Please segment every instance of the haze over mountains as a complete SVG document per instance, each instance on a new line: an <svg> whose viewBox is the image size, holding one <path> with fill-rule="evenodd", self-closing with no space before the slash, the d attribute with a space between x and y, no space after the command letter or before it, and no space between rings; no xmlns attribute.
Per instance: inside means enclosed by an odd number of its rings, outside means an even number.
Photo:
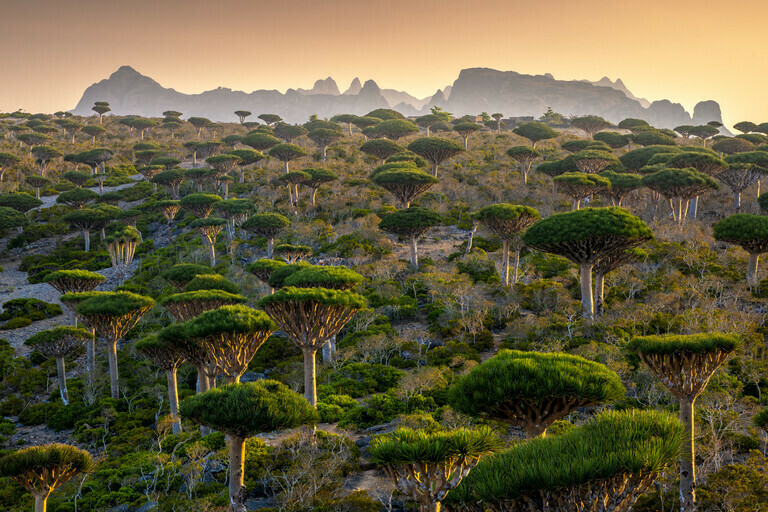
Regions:
<svg viewBox="0 0 768 512"><path fill-rule="evenodd" d="M594 114L616 123L628 117L644 119L658 128L671 128L686 124L701 124L711 121L722 121L719 103L712 101L700 101L690 114L680 104L665 100L651 102L633 95L619 78L614 82L606 77L597 82L556 80L552 75L530 75L484 68L463 69L452 85L436 91L434 95L420 99L406 92L382 88L371 79L361 83L357 77L343 93L331 77L316 81L312 89L290 89L283 93L276 90L259 90L249 93L220 88L196 94L185 94L163 86L129 66L122 66L108 78L88 87L72 113L88 116L95 101L108 101L114 115L138 115L158 118L164 110L182 111L185 117L200 116L216 121L234 121L234 110L248 110L257 115L261 113L277 113L288 123L303 123L313 114L324 119L340 113L364 114L377 108L392 108L408 116L425 114L433 106L439 106L456 115L502 112L507 117L530 116L539 117L551 106L553 110L567 116Z"/></svg>

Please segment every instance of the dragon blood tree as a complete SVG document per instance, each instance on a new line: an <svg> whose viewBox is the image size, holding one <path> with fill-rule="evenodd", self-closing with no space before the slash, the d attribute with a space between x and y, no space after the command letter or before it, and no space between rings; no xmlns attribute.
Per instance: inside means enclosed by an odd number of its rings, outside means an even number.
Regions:
<svg viewBox="0 0 768 512"><path fill-rule="evenodd" d="M612 206L617 206L621 207L624 199L632 192L642 187L641 179L641 175L626 173L619 173L609 170L605 170L600 173L601 177L608 179L610 183L610 187L601 191L600 194L610 199Z"/></svg>
<svg viewBox="0 0 768 512"><path fill-rule="evenodd" d="M368 449L371 460L380 466L401 492L418 503L422 512L440 512L441 502L451 490L457 486L479 462L482 457L496 451L502 443L488 426L475 430L461 428L448 432L427 433L423 431L403 428L391 433L374 437Z"/></svg>
<svg viewBox="0 0 768 512"><path fill-rule="evenodd" d="M74 319L73 326L77 326L78 319L85 324L94 336L86 342L86 362L87 376L89 384L93 384L95 380L95 358L96 348L95 329L88 323L87 318L80 316L77 312L77 306L84 301L93 297L96 297L109 292L93 291L87 291L83 292L73 292L62 295L59 299L64 306L70 311L74 311Z"/></svg>
<svg viewBox="0 0 768 512"><path fill-rule="evenodd" d="M317 287L338 290L351 290L357 285L364 281L363 276L346 267L338 266L313 266L311 267L295 267L291 273L283 281L283 285L304 288L313 288ZM329 361L336 352L336 335L334 335L322 347L323 361Z"/></svg>
<svg viewBox="0 0 768 512"><path fill-rule="evenodd" d="M506 451L483 458L473 470L446 499L446 508L452 511L491 512L628 512L639 496L645 493L661 473L672 465L679 456L684 427L673 417L656 411L625 411L620 412L603 412L580 427L574 428L558 436L542 437L515 445Z"/></svg>
<svg viewBox="0 0 768 512"><path fill-rule="evenodd" d="M200 344L189 335L186 323L176 323L165 327L157 333L158 340L165 345L183 356L185 360L195 367L197 371L197 392L201 393L215 387L215 381L217 374L217 368L211 354L205 351Z"/></svg>
<svg viewBox="0 0 768 512"><path fill-rule="evenodd" d="M168 388L168 392L173 435L179 434L182 430L178 409L179 400L178 397L177 370L185 360L184 355L172 345L160 339L156 336L150 336L141 340L135 344L136 350L156 365L166 373Z"/></svg>
<svg viewBox="0 0 768 512"><path fill-rule="evenodd" d="M588 319L593 319L594 307L592 289L592 272L594 264L604 255L633 248L653 238L653 233L645 223L622 208L610 207L606 208L589 208L553 215L532 225L523 236L524 243L529 247L565 257L579 265L583 316Z"/></svg>
<svg viewBox="0 0 768 512"><path fill-rule="evenodd" d="M148 297L122 291L103 293L85 300L77 306L76 311L81 316L94 328L97 334L107 342L110 377L111 398L119 400L119 388L117 354L117 344L138 322L154 305L154 300Z"/></svg>
<svg viewBox="0 0 768 512"><path fill-rule="evenodd" d="M731 164L715 177L730 189L733 195L733 202L734 210L737 214L741 208L741 193L748 187L766 177L768 170L751 164Z"/></svg>
<svg viewBox="0 0 768 512"><path fill-rule="evenodd" d="M620 164L618 158L606 151L590 149L584 149L573 154L572 160L579 171L586 174L595 174L604 170L610 166Z"/></svg>
<svg viewBox="0 0 768 512"><path fill-rule="evenodd" d="M282 258L289 264L298 263L296 262L302 261L312 254L312 248L309 246L286 244L281 244L274 247L274 252Z"/></svg>
<svg viewBox="0 0 768 512"><path fill-rule="evenodd" d="M366 300L363 296L349 291L333 290L322 288L307 288L285 287L270 295L263 297L258 304L280 327L287 335L302 351L304 359L304 373L305 397L312 406L316 406L317 401L316 386L316 370L315 361L317 351L343 328L352 317L366 306Z"/></svg>
<svg viewBox="0 0 768 512"><path fill-rule="evenodd" d="M85 329L67 326L63 326L48 330L40 331L25 340L25 345L29 346L36 350L47 357L55 358L57 366L58 382L62 402L65 406L69 404L69 397L67 389L65 365L64 358L73 352L87 341L93 339L93 335Z"/></svg>
<svg viewBox="0 0 768 512"><path fill-rule="evenodd" d="M441 163L466 150L466 147L462 148L460 144L450 139L438 137L431 137L430 136L417 139L409 144L407 148L410 151L422 157L429 162L432 168L432 177L437 178L439 167Z"/></svg>
<svg viewBox="0 0 768 512"><path fill-rule="evenodd" d="M392 213L383 218L379 224L379 229L386 232L408 239L410 248L410 263L414 266L418 266L418 250L417 245L418 239L426 233L433 227L442 223L442 217L438 213L419 207L409 207L409 208Z"/></svg>
<svg viewBox="0 0 768 512"><path fill-rule="evenodd" d="M298 213L299 197L298 185L306 183L310 178L310 174L302 171L292 171L280 176L278 180L282 182L286 185L289 195L289 201L295 213Z"/></svg>
<svg viewBox="0 0 768 512"><path fill-rule="evenodd" d="M205 312L186 323L188 333L196 342L213 360L219 371L228 382L239 382L241 376L247 369L249 363L261 346L278 327L265 313L243 305L232 305Z"/></svg>
<svg viewBox="0 0 768 512"><path fill-rule="evenodd" d="M90 231L102 229L109 224L111 220L108 214L96 208L86 208L73 211L63 216L62 220L67 223L73 228L82 232L85 248L85 252L89 252L90 246ZM72 189L75 190L88 190L86 189Z"/></svg>
<svg viewBox="0 0 768 512"><path fill-rule="evenodd" d="M176 200L163 200L155 202L152 206L154 208L161 213L162 213L166 220L169 228L169 237L170 235L170 226L174 219L177 214L181 208L180 201Z"/></svg>
<svg viewBox="0 0 768 512"><path fill-rule="evenodd" d="M523 183L527 185L528 173L529 175L531 165L533 161L541 156L541 152L536 149L529 146L515 146L507 150L506 154L519 164L522 177L523 177Z"/></svg>
<svg viewBox="0 0 768 512"><path fill-rule="evenodd" d="M234 512L245 510L244 466L245 462L245 443L248 438L257 434L306 425L315 424L319 419L317 411L297 394L281 383L271 380L265 380L254 383L235 383L196 395L181 402L180 411L183 416L197 423L217 430L227 434L229 442L229 464L230 470L229 493L231 509Z"/></svg>
<svg viewBox="0 0 768 512"><path fill-rule="evenodd" d="M263 237L267 239L267 259L272 259L274 240L282 231L282 230L290 225L290 220L282 215L274 213L264 213L254 215L245 221L241 227L248 232Z"/></svg>
<svg viewBox="0 0 768 512"><path fill-rule="evenodd" d="M714 239L739 246L750 254L747 269L747 284L752 287L758 282L758 264L760 254L768 252L768 217L757 215L739 213L730 216L713 225Z"/></svg>
<svg viewBox="0 0 768 512"><path fill-rule="evenodd" d="M488 418L524 428L528 438L544 435L549 425L578 409L613 402L625 396L626 391L619 377L603 365L575 356L558 353L545 353L502 350L497 355L473 369L453 385L449 392L449 400L453 408L466 414Z"/></svg>
<svg viewBox="0 0 768 512"><path fill-rule="evenodd" d="M386 159L395 154L405 151L405 148L394 141L388 139L376 138L363 143L359 148L361 152L379 159L379 165L383 164Z"/></svg>
<svg viewBox="0 0 768 512"><path fill-rule="evenodd" d="M35 197L39 199L40 197L40 189L47 187L51 184L51 180L48 178L40 176L30 175L25 178L25 182L32 187L35 188ZM0 179L1 181L1 174Z"/></svg>
<svg viewBox="0 0 768 512"><path fill-rule="evenodd" d="M182 322L189 321L207 311L218 309L223 306L243 304L248 301L244 296L235 294L220 290L195 290L171 295L161 300L160 304L178 322Z"/></svg>
<svg viewBox="0 0 768 512"><path fill-rule="evenodd" d="M170 169L163 171L149 179L154 185L159 184L164 186L173 199L179 199L179 189L180 185L185 179L185 172L181 169Z"/></svg>
<svg viewBox="0 0 768 512"><path fill-rule="evenodd" d="M260 281L265 284L269 285L269 280L273 272L279 268L288 265L283 261L268 259L260 259L247 265L246 270L253 275ZM270 294L273 293L273 288L270 286Z"/></svg>
<svg viewBox="0 0 768 512"><path fill-rule="evenodd" d="M306 169L301 170L309 175L309 178L304 181L303 185L311 189L310 200L312 207L316 206L316 195L318 190L322 185L333 181L338 180L338 176L333 172L327 169L321 168L306 168Z"/></svg>
<svg viewBox="0 0 768 512"><path fill-rule="evenodd" d="M127 275L134 258L135 251L140 242L141 237L139 232L136 228L129 226L121 226L117 230L107 237L105 241L112 264L118 278L119 286L122 286Z"/></svg>
<svg viewBox="0 0 768 512"><path fill-rule="evenodd" d="M160 276L167 281L179 291L183 291L188 283L200 275L213 274L217 273L211 268L207 266L195 264L176 264L160 274Z"/></svg>
<svg viewBox="0 0 768 512"><path fill-rule="evenodd" d="M215 242L218 235L224 228L227 223L225 219L210 217L197 219L190 223L190 228L196 229L201 235L209 251L209 258L210 266L213 267L216 265L216 261Z"/></svg>
<svg viewBox="0 0 768 512"><path fill-rule="evenodd" d="M539 219L539 212L533 208L505 203L501 203L487 206L478 211L473 217L484 225L502 241L502 286L509 286L509 253L511 244L515 252L514 261L514 272L513 283L517 283L519 263L519 257L522 246L521 234L535 222Z"/></svg>
<svg viewBox="0 0 768 512"><path fill-rule="evenodd" d="M222 199L220 196L213 194L195 193L184 196L180 201L181 208L189 212L199 218L207 218Z"/></svg>
<svg viewBox="0 0 768 512"><path fill-rule="evenodd" d="M684 426L684 440L683 451L680 458L680 489L681 511L686 512L695 511L695 458L694 435L694 401L705 388L709 380L717 369L737 347L740 341L736 335L717 333L705 333L707 334L646 336L634 338L626 348L638 354L640 358L680 402L680 419Z"/></svg>
<svg viewBox="0 0 768 512"><path fill-rule="evenodd" d="M0 477L8 477L23 487L35 498L35 512L46 512L47 506L47 499L54 490L79 474L91 472L94 468L94 463L89 453L70 445L58 444L50 444L25 448L11 453L0 459Z"/></svg>
<svg viewBox="0 0 768 512"><path fill-rule="evenodd" d="M217 211L220 217L227 221L226 228L227 238L230 244L234 241L236 228L240 226L248 217L248 215L253 208L253 204L250 200L240 199L225 199L217 204Z"/></svg>
<svg viewBox="0 0 768 512"><path fill-rule="evenodd" d="M687 218L689 201L709 191L720 189L715 179L692 168L666 168L642 177L642 185L663 196L668 200L675 220L681 228Z"/></svg>
<svg viewBox="0 0 768 512"><path fill-rule="evenodd" d="M584 199L590 196L601 192L610 187L610 181L606 178L597 174L590 174L579 172L567 172L553 178L553 182L561 192L572 198L572 209L576 210L580 209L581 203Z"/></svg>
<svg viewBox="0 0 768 512"><path fill-rule="evenodd" d="M62 270L50 273L44 278L45 282L51 286L63 295L67 294L93 291L99 284L103 283L106 279L103 275L88 271L74 269L76 270ZM75 326L77 321L74 309L67 307L70 312L72 325Z"/></svg>
<svg viewBox="0 0 768 512"><path fill-rule="evenodd" d="M440 181L438 179L420 170L414 165L403 168L395 168L378 172L375 170L371 177L371 181L383 188L395 196L399 203L401 208L409 208L412 201L419 197Z"/></svg>

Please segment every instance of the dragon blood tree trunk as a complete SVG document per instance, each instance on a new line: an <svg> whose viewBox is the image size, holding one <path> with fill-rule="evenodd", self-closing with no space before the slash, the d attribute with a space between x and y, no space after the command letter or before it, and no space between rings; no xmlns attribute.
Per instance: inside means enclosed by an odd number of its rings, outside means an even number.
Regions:
<svg viewBox="0 0 768 512"><path fill-rule="evenodd" d="M594 307L592 289L592 264L580 264L580 278L581 296L583 315L585 319L591 320L594 315Z"/></svg>
<svg viewBox="0 0 768 512"><path fill-rule="evenodd" d="M694 420L694 414L693 409L695 398L684 397L680 401L680 419L685 428L684 443L680 461L680 492L681 512L693 512L696 510L695 501L695 488L696 484L695 473Z"/></svg>
<svg viewBox="0 0 768 512"><path fill-rule="evenodd" d="M230 448L229 450L230 462L230 472L229 493L231 508L232 512L237 512L244 510L244 502L245 494L242 490L244 483L244 463L245 439L240 437L230 435L228 436Z"/></svg>
<svg viewBox="0 0 768 512"><path fill-rule="evenodd" d="M308 402L315 408L317 403L316 384L316 355L317 349L314 347L302 347L304 362L304 382L305 390L304 395Z"/></svg>
<svg viewBox="0 0 768 512"><path fill-rule="evenodd" d="M754 286L757 282L758 270L759 254L754 253L750 253L748 262L747 277L747 284L750 286Z"/></svg>
<svg viewBox="0 0 768 512"><path fill-rule="evenodd" d="M504 239L502 243L502 287L509 286L509 250L510 246L509 241L510 240Z"/></svg>
<svg viewBox="0 0 768 512"><path fill-rule="evenodd" d="M168 388L170 407L173 434L177 435L182 431L178 409L179 400L178 398L177 375L175 368L166 372Z"/></svg>
<svg viewBox="0 0 768 512"><path fill-rule="evenodd" d="M409 241L410 243L410 263L414 266L418 266L418 256L417 241L417 237L411 237Z"/></svg>
<svg viewBox="0 0 768 512"><path fill-rule="evenodd" d="M56 358L57 369L58 383L62 400L62 402L65 406L69 404L69 399L66 381L65 363L63 357L58 357L60 358Z"/></svg>

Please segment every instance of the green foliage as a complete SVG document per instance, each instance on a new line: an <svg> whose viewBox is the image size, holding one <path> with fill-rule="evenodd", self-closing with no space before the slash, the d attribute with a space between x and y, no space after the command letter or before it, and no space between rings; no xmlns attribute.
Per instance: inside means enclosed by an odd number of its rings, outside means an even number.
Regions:
<svg viewBox="0 0 768 512"><path fill-rule="evenodd" d="M39 331L25 340L24 344L37 349L44 345L51 346L67 340L81 340L83 341L93 339L93 335L85 329L71 326L59 326L52 329Z"/></svg>
<svg viewBox="0 0 768 512"><path fill-rule="evenodd" d="M608 146L613 149L618 149L627 146L629 143L629 139L628 137L617 132L603 131L602 132L596 133L593 137L595 141L603 142Z"/></svg>
<svg viewBox="0 0 768 512"><path fill-rule="evenodd" d="M102 315L112 317L121 317L139 310L150 308L154 306L154 300L148 297L128 292L121 291L117 292L109 292L101 293L96 296L85 300L79 304L76 308L78 314L84 316Z"/></svg>
<svg viewBox="0 0 768 512"><path fill-rule="evenodd" d="M406 149L392 140L386 139L373 139L366 142L359 147L360 151L380 159L381 160L386 159L397 153L403 152Z"/></svg>
<svg viewBox="0 0 768 512"><path fill-rule="evenodd" d="M265 313L243 305L229 305L205 312L186 323L188 334L194 338L203 338L221 335L225 333L238 334L244 334L267 331L271 332L276 330L277 326Z"/></svg>
<svg viewBox="0 0 768 512"><path fill-rule="evenodd" d="M216 388L181 401L179 410L181 415L195 422L241 438L246 438L261 433L308 424L313 424L319 420L317 412L305 399L282 384L271 380L264 380L254 383L239 383Z"/></svg>
<svg viewBox="0 0 768 512"><path fill-rule="evenodd" d="M383 121L397 119L404 119L404 115L392 109L384 108L380 108L372 111L368 113L362 117L372 118L376 118Z"/></svg>
<svg viewBox="0 0 768 512"><path fill-rule="evenodd" d="M581 357L555 353L526 352L503 350L456 382L449 392L450 403L457 410L475 416L486 415L492 418L509 422L517 422L510 415L509 405L520 402L537 403L553 397L569 398L594 405L618 400L627 393L618 376L602 364L589 361Z"/></svg>
<svg viewBox="0 0 768 512"><path fill-rule="evenodd" d="M55 199L58 204L65 204L76 208L80 208L91 201L95 201L99 196L97 193L89 189L79 188L76 188L63 192Z"/></svg>
<svg viewBox="0 0 768 512"><path fill-rule="evenodd" d="M196 277L201 275L212 274L216 273L213 269L207 266L196 264L176 264L171 267L160 274L160 277L172 283L177 287L182 288Z"/></svg>
<svg viewBox="0 0 768 512"><path fill-rule="evenodd" d="M306 156L306 151L299 146L287 143L282 143L271 147L267 152L268 155L281 161L286 162L302 156Z"/></svg>
<svg viewBox="0 0 768 512"><path fill-rule="evenodd" d="M449 463L457 458L466 459L478 458L498 450L501 446L501 441L489 427L480 427L472 430L461 428L445 432L428 433L422 430L415 430L407 428L401 428L391 433L374 437L368 449L369 456L374 463L381 465L416 464L418 463L433 464Z"/></svg>
<svg viewBox="0 0 768 512"><path fill-rule="evenodd" d="M419 132L418 127L410 121L400 118L396 119L389 119L375 125L374 130L379 136L396 141L401 138Z"/></svg>
<svg viewBox="0 0 768 512"><path fill-rule="evenodd" d="M646 130L648 131L643 131L634 135L632 139L633 143L638 145L647 147L650 146L677 146L675 139L656 130Z"/></svg>
<svg viewBox="0 0 768 512"><path fill-rule="evenodd" d="M557 137L558 133L554 129L543 123L534 121L529 123L522 123L512 131L516 134L531 141L534 146L538 141L550 139Z"/></svg>
<svg viewBox="0 0 768 512"><path fill-rule="evenodd" d="M361 363L349 363L328 375L328 383L320 385L319 392L321 396L329 395L348 395L355 398L362 398L374 393L383 393L397 386L404 372L388 365Z"/></svg>
<svg viewBox="0 0 768 512"><path fill-rule="evenodd" d="M62 474L69 474L69 478L79 473L87 473L93 471L95 465L89 453L73 446L61 444L49 444L45 445L29 447L11 453L0 459L0 476L11 477L20 481L27 481L37 489L41 489L36 479L40 478L48 485L60 485L65 482L51 477L50 472Z"/></svg>
<svg viewBox="0 0 768 512"><path fill-rule="evenodd" d="M582 259L581 254L577 254L567 245L578 242L594 246L595 250L602 245L603 240L615 242L620 239L622 244L637 241L641 242L653 238L653 233L643 221L621 208L613 207L609 208L588 208L554 215L538 222L529 228L523 236L526 245L569 258ZM586 255L587 259L594 258L594 252Z"/></svg>
<svg viewBox="0 0 768 512"><path fill-rule="evenodd" d="M681 150L677 147L662 145L653 145L631 150L620 157L619 159L626 169L633 172L637 172L643 167L649 164L650 159L655 155L662 153L676 154Z"/></svg>
<svg viewBox="0 0 768 512"><path fill-rule="evenodd" d="M259 300L258 305L262 308L271 304L278 304L284 302L304 302L309 301L330 306L339 306L356 309L365 309L367 302L363 296L349 291L339 290L334 290L323 288L307 288L285 287L270 295L268 295Z"/></svg>
<svg viewBox="0 0 768 512"><path fill-rule="evenodd" d="M323 423L334 423L339 422L348 411L358 406L358 402L350 396L342 394L335 394L326 396L318 400L317 405L318 412Z"/></svg>
<svg viewBox="0 0 768 512"><path fill-rule="evenodd" d="M290 220L284 216L276 213L263 213L254 215L245 221L241 226L244 230L269 238L274 238L284 228L291 224Z"/></svg>
<svg viewBox="0 0 768 512"><path fill-rule="evenodd" d="M239 294L241 291L240 287L231 281L218 274L212 273L207 273L202 275L198 275L188 282L184 287L184 291L189 292L200 290L220 290L234 294Z"/></svg>
<svg viewBox="0 0 768 512"><path fill-rule="evenodd" d="M0 320L6 322L2 325L1 329L13 329L27 326L32 324L33 322L60 315L64 312L58 304L48 303L38 299L32 298L18 298L3 303L3 312L0 316Z"/></svg>
<svg viewBox="0 0 768 512"><path fill-rule="evenodd" d="M307 262L298 262L296 263L283 265L277 268L273 269L267 281L270 287L275 288L282 288L286 279L294 273L300 270L312 266Z"/></svg>
<svg viewBox="0 0 768 512"><path fill-rule="evenodd" d="M708 176L691 168L677 169L679 168L666 168L643 177L642 182L643 186L647 187L669 198L678 197L689 199L709 190L719 190L719 184L715 179Z"/></svg>
<svg viewBox="0 0 768 512"><path fill-rule="evenodd" d="M17 211L16 209L8 207L0 207L0 230L7 230L12 228L25 226L29 223L29 219L24 214Z"/></svg>
<svg viewBox="0 0 768 512"><path fill-rule="evenodd" d="M427 209L418 207L411 207L390 214L383 218L379 224L379 228L384 231L403 236L414 236L414 234L421 234L430 228L440 224L443 220L441 215Z"/></svg>
<svg viewBox="0 0 768 512"><path fill-rule="evenodd" d="M663 335L641 336L633 338L627 346L627 350L648 354L666 355L680 353L703 354L717 352L731 352L739 346L741 342L739 335L711 332L707 333L685 335L667 334Z"/></svg>
<svg viewBox="0 0 768 512"><path fill-rule="evenodd" d="M334 266L314 266L310 267L301 268L287 276L282 285L303 288L316 287L320 287L336 289L349 289L363 282L364 278L359 274L346 267Z"/></svg>
<svg viewBox="0 0 768 512"><path fill-rule="evenodd" d="M713 234L715 239L739 245L749 252L755 254L765 252L768 248L768 217L758 215L744 214L734 214L720 221L713 226Z"/></svg>
<svg viewBox="0 0 768 512"><path fill-rule="evenodd" d="M43 202L31 195L20 193L15 194L6 194L0 195L0 207L7 208L11 208L21 213L25 213L34 208L41 206Z"/></svg>
<svg viewBox="0 0 768 512"><path fill-rule="evenodd" d="M683 437L683 426L675 417L653 411L603 412L581 427L572 429L560 435L535 439L518 444L503 452L483 459L450 495L446 501L452 503L467 503L480 501L486 504L507 503L523 498L526 494L537 495L539 491L555 491L586 485L597 480L606 479L623 474L641 475L656 474L671 466L679 458Z"/></svg>

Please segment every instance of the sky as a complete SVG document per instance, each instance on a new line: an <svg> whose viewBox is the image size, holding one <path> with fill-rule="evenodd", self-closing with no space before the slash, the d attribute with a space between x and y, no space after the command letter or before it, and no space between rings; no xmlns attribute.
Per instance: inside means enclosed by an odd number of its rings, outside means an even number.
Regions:
<svg viewBox="0 0 768 512"><path fill-rule="evenodd" d="M452 83L462 68L481 67L531 74L550 73L560 80L621 78L634 95L652 100L665 99L680 103L690 112L699 100L719 101L727 127L741 120L768 121L768 95L764 91L768 70L768 48L764 26L768 11L767 0L646 0L639 2L592 0L285 0L0 0L0 111L50 112L73 109L86 87L107 77L124 64L180 92L195 93L221 86L237 90L311 88L316 79L333 76L342 92L354 78L373 79L382 87L403 90L423 98Z"/></svg>

